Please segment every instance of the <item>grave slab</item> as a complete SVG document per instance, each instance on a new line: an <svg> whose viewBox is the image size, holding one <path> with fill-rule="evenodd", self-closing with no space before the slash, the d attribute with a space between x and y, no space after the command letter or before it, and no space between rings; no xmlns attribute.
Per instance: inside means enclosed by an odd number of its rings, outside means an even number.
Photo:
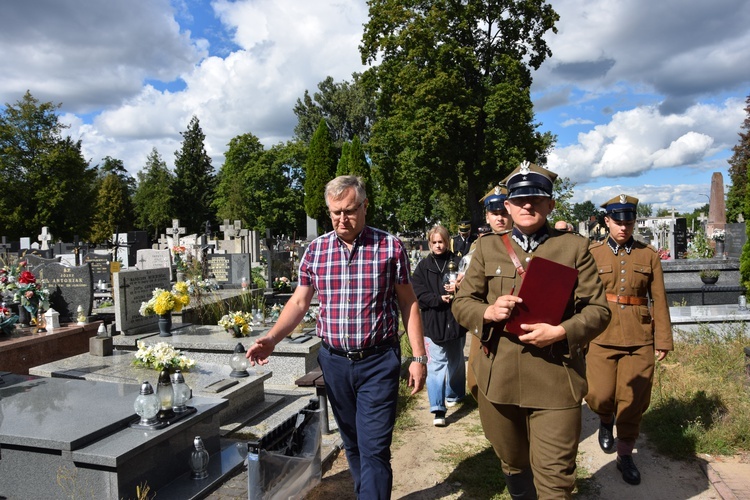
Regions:
<svg viewBox="0 0 750 500"><path fill-rule="evenodd" d="M259 336L265 335L270 327L253 327L252 336L244 338L235 338L218 325L191 325L175 330L169 338L160 337L154 332L132 336L114 336L113 341L116 348L136 351L138 339L151 345L165 340L179 350L189 353L189 356L200 362L204 361L209 363L226 364L231 356L237 343L241 343L247 348ZM274 373L268 384L293 386L295 380L318 366L317 355L322 342L311 329L307 329L308 336L299 339L295 342L285 339L277 344L266 368Z"/></svg>
<svg viewBox="0 0 750 500"><path fill-rule="evenodd" d="M188 403L197 409L196 413L161 430L147 431L129 428L127 424L138 419L132 406L140 387L134 385L51 378L36 378L0 388L0 446L2 453L0 464L0 496L11 498L50 498L79 497L98 499L134 498L137 486L147 484L153 491L190 470L189 462L194 436L201 436L208 452L217 457L220 449L218 414L227 404L226 400L196 396Z"/></svg>
<svg viewBox="0 0 750 500"><path fill-rule="evenodd" d="M228 399L229 405L221 412L220 425L235 421L254 406L261 404L264 400L264 382L272 376L271 371L250 369L248 377L240 378L230 377L231 369L227 363L219 364L202 361L191 352L182 352L197 361L197 366L193 369L183 373L186 382L195 395ZM157 386L159 372L149 369L132 365L135 350L114 350L111 356L99 357L86 353L31 368L28 373L35 376L78 379L93 381L139 385L144 381L149 381L153 387Z"/></svg>

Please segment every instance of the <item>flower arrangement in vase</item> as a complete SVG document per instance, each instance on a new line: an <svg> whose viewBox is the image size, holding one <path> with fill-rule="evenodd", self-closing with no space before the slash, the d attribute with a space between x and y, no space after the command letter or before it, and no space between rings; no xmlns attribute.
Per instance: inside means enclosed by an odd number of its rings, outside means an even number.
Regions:
<svg viewBox="0 0 750 500"><path fill-rule="evenodd" d="M187 284L180 281L175 284L170 291L160 288L156 288L152 293L152 298L147 302L142 302L139 312L142 316L149 316L154 314L162 316L175 312L180 312L184 306L188 305L190 301L190 297Z"/></svg>
<svg viewBox="0 0 750 500"><path fill-rule="evenodd" d="M235 312L231 311L226 315L222 316L218 321L218 325L222 327L233 335L233 337L248 337L252 331L252 326L253 318L251 314L239 311Z"/></svg>
<svg viewBox="0 0 750 500"><path fill-rule="evenodd" d="M34 322L40 309L43 311L49 308L49 292L42 284L37 282L35 275L29 271L22 271L17 279L17 287L15 290L15 300L20 302L24 309L29 312L33 322Z"/></svg>
<svg viewBox="0 0 750 500"><path fill-rule="evenodd" d="M160 342L154 345L146 345L143 341L139 340L137 344L138 349L135 354L133 365L160 371L165 369L170 371L178 369L184 371L188 371L196 365L195 360L187 357L173 347L172 345L165 342Z"/></svg>

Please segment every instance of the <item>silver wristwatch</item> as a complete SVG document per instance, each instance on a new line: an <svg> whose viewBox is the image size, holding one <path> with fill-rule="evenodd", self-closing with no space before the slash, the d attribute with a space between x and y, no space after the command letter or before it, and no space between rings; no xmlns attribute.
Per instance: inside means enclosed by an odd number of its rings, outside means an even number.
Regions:
<svg viewBox="0 0 750 500"><path fill-rule="evenodd" d="M426 355L421 355L423 356L418 356L412 357L410 358L412 362L416 362L421 363L426 365L428 362L428 356Z"/></svg>

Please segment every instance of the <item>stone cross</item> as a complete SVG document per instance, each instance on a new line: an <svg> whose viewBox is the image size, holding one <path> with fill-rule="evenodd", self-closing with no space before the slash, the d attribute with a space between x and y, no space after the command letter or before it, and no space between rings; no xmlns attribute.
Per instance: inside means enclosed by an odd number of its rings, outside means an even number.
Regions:
<svg viewBox="0 0 750 500"><path fill-rule="evenodd" d="M5 260L7 260L8 251L11 245L7 242L6 236L2 236L2 243L0 243L0 252Z"/></svg>
<svg viewBox="0 0 750 500"><path fill-rule="evenodd" d="M41 243L40 248L42 250L48 250L49 246L48 242L52 239L52 235L49 233L49 229L47 226L43 226L40 235L38 235L38 239Z"/></svg>
<svg viewBox="0 0 750 500"><path fill-rule="evenodd" d="M224 240L226 241L230 240L236 236L236 230L235 225L230 225L230 221L226 218L223 225L220 225L219 229L224 233ZM240 221L235 221L238 222Z"/></svg>
<svg viewBox="0 0 750 500"><path fill-rule="evenodd" d="M180 235L185 234L186 230L185 227L179 227L179 219L172 219L172 228L167 228L166 233L172 235L174 242L175 247L180 245Z"/></svg>
<svg viewBox="0 0 750 500"><path fill-rule="evenodd" d="M79 236L78 235L74 235L74 243L73 250L75 257L75 263L76 267L81 265L81 260L80 253L82 249L86 248L86 245L82 245L79 240Z"/></svg>
<svg viewBox="0 0 750 500"><path fill-rule="evenodd" d="M158 240L159 245L159 249L167 249L169 245L169 241L166 235L162 234Z"/></svg>

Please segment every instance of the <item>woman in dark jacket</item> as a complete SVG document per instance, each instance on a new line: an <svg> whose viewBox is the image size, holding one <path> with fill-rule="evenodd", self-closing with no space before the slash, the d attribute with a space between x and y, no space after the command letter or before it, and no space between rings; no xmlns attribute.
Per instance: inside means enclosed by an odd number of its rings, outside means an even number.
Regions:
<svg viewBox="0 0 750 500"><path fill-rule="evenodd" d="M446 228L437 224L427 233L431 254L419 262L413 273L413 286L421 312L428 359L426 384L430 403L430 412L434 414L434 425L440 427L445 426L445 415L447 407L455 406L466 394L466 376L464 355L465 335L466 330L459 325L451 312L451 303L456 284L448 279L450 263L455 261L455 256L449 249L450 237Z"/></svg>

